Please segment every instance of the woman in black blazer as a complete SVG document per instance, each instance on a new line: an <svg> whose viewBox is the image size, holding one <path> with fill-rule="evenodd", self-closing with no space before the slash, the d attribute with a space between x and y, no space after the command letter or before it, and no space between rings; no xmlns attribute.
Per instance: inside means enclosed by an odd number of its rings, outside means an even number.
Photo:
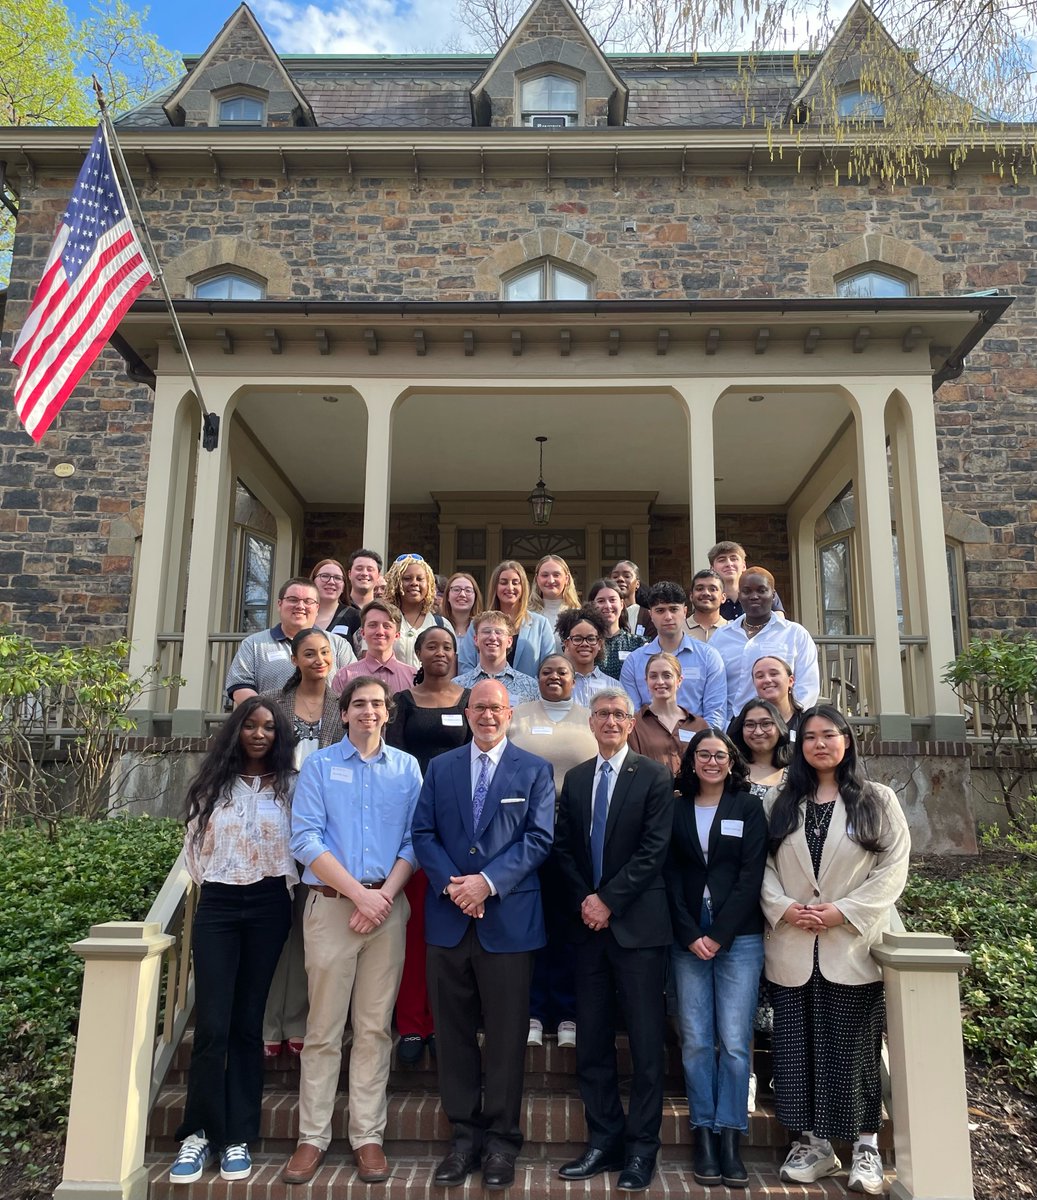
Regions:
<svg viewBox="0 0 1037 1200"><path fill-rule="evenodd" d="M676 780L678 793L665 879L675 933L672 959L677 989L684 1072L694 1139L693 1175L700 1184L745 1188L749 1177L739 1154L740 1135L748 1130L748 1095L753 1024L764 951L760 893L767 853L767 829L761 801L749 792L746 764L729 737L717 728L699 731L688 745Z"/></svg>

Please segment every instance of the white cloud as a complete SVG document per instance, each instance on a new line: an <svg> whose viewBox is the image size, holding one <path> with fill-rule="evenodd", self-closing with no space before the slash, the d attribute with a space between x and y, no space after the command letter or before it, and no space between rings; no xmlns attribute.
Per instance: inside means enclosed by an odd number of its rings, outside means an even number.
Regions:
<svg viewBox="0 0 1037 1200"><path fill-rule="evenodd" d="M342 54L357 53L410 53L454 49L465 41L465 32L454 19L454 0L413 0L397 3L392 0L356 0L335 4L296 3L291 0L258 0L255 6L258 19L277 50L282 53Z"/></svg>

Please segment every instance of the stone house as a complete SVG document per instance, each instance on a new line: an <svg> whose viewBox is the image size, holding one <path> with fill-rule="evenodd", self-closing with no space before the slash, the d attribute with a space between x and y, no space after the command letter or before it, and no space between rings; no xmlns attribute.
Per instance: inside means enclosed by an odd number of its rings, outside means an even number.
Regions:
<svg viewBox="0 0 1037 1200"><path fill-rule="evenodd" d="M792 614L820 636L824 679L887 752L962 754L964 721L940 674L958 644L982 630L1033 626L1037 608L1034 386L1037 183L992 175L989 155L950 144L917 187L832 175L841 151L828 134L764 132L763 119L796 117L825 60L770 54L747 88L736 55L604 55L565 0L535 0L497 55L278 56L245 4L173 89L119 120L119 135L200 379L205 404L222 422L216 448L202 448L199 408L156 288L147 291L37 448L7 410L0 433L0 617L50 642L132 635L137 667L158 659L187 678L169 710L141 714L155 731L197 736L219 708L220 678L237 633L267 624L271 588L293 571L363 544L486 575L499 558L561 553L583 585L621 556L640 562L650 578L689 579L716 537L733 537L773 570ZM10 393L9 353L91 134L86 129L0 129L0 157L20 199L0 383ZM846 61L837 83L858 139L869 137L883 113ZM537 435L546 436L543 474L556 500L549 525L533 526L527 496L538 475ZM837 36L870 13L858 3Z"/></svg>

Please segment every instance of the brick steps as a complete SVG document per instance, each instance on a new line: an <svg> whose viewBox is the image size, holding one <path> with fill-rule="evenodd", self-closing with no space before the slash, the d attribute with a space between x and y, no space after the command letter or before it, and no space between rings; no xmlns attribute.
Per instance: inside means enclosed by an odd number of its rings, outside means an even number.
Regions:
<svg viewBox="0 0 1037 1200"><path fill-rule="evenodd" d="M390 1157L394 1173L386 1183L370 1185L358 1181L351 1156L332 1153L308 1185L287 1186L279 1178L286 1156L255 1155L252 1179L234 1183L221 1180L217 1167L209 1170L195 1185L169 1184L168 1180L169 1156L159 1160L149 1155L149 1200L374 1200L414 1200L418 1197L458 1200L487 1196L478 1171L461 1186L447 1189L432 1186L432 1177L438 1157ZM750 1176L749 1191L702 1187L693 1180L685 1153L664 1151L651 1188L637 1195L653 1200L674 1197L707 1200L744 1197L829 1198L852 1196L846 1190L846 1173L809 1185L786 1184L779 1181L776 1164L746 1161ZM616 1175L603 1175L582 1183L567 1183L558 1178L555 1170L564 1157L553 1158L552 1162L531 1161L523 1155L516 1164L516 1183L503 1194L510 1200L618 1200L632 1195L615 1189Z"/></svg>

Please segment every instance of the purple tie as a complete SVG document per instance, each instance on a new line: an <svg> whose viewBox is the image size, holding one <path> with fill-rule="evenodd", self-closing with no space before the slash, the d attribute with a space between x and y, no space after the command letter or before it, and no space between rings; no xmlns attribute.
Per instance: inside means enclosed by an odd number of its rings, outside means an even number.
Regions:
<svg viewBox="0 0 1037 1200"><path fill-rule="evenodd" d="M603 863L605 835L608 813L610 764L603 761L594 801L590 839L594 888L599 887L603 873Z"/></svg>
<svg viewBox="0 0 1037 1200"><path fill-rule="evenodd" d="M489 772L490 760L487 754L483 753L478 756L481 766L472 801L473 815L473 826L477 828L480 820L487 795L489 786Z"/></svg>

